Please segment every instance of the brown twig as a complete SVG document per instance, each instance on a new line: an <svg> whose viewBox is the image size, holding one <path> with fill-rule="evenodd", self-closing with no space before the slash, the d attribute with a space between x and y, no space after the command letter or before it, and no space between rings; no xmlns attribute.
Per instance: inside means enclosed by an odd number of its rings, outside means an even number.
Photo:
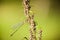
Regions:
<svg viewBox="0 0 60 40"><path fill-rule="evenodd" d="M42 40L42 30L40 29L39 31L38 40Z"/></svg>
<svg viewBox="0 0 60 40"><path fill-rule="evenodd" d="M31 7L30 8L29 2L30 4L30 0L23 0L24 6L24 12L26 16L27 20L27 21L30 25L30 39L28 40L36 40L36 25L34 19L34 15L29 15L29 11Z"/></svg>

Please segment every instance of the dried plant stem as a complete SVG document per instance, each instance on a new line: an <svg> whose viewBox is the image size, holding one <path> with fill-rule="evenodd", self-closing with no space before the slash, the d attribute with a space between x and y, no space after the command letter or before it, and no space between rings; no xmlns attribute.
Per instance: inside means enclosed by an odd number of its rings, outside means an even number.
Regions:
<svg viewBox="0 0 60 40"><path fill-rule="evenodd" d="M24 12L26 16L27 20L27 21L30 25L30 36L29 40L36 40L36 26L35 28L36 25L34 19L34 15L29 15L29 11L31 7L30 6L29 4L30 0L23 0L24 6Z"/></svg>
<svg viewBox="0 0 60 40"><path fill-rule="evenodd" d="M42 37L42 30L40 29L39 31L38 40L43 40L41 39Z"/></svg>

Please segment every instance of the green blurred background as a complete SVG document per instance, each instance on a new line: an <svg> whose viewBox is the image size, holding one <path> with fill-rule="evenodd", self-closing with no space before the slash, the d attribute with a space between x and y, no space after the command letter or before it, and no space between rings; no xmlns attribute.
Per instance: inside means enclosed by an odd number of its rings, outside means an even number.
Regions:
<svg viewBox="0 0 60 40"><path fill-rule="evenodd" d="M42 39L43 40L60 40L60 1L58 0L31 0L30 5L31 5L31 9L33 12L35 16L35 20L37 24L36 29L37 27L37 36L38 38L38 33L39 29L42 29L43 30ZM26 23L20 27L20 28L11 38L10 35L15 29L12 29L11 26L19 22L23 22L26 18L24 14L23 3L22 1L24 0L0 0L0 40L25 40L24 37L30 38L29 37L29 27L28 23Z"/></svg>

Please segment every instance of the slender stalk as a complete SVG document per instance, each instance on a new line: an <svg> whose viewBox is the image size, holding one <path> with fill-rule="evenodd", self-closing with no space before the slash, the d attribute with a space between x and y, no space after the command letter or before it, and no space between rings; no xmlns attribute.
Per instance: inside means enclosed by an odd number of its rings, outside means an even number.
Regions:
<svg viewBox="0 0 60 40"><path fill-rule="evenodd" d="M38 40L42 40L42 30L40 28L39 33Z"/></svg>
<svg viewBox="0 0 60 40"><path fill-rule="evenodd" d="M27 21L30 25L30 36L29 40L36 40L36 25L34 19L34 15L29 15L30 8L31 8L29 4L30 2L30 0L23 0L24 8L24 12L26 16L27 20Z"/></svg>

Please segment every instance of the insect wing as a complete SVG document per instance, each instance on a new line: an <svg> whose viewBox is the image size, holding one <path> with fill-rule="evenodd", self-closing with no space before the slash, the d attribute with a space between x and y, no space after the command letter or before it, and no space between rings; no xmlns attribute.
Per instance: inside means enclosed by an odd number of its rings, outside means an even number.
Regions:
<svg viewBox="0 0 60 40"><path fill-rule="evenodd" d="M14 30L20 27L24 24L24 22L21 22L17 23L11 26L12 29Z"/></svg>

